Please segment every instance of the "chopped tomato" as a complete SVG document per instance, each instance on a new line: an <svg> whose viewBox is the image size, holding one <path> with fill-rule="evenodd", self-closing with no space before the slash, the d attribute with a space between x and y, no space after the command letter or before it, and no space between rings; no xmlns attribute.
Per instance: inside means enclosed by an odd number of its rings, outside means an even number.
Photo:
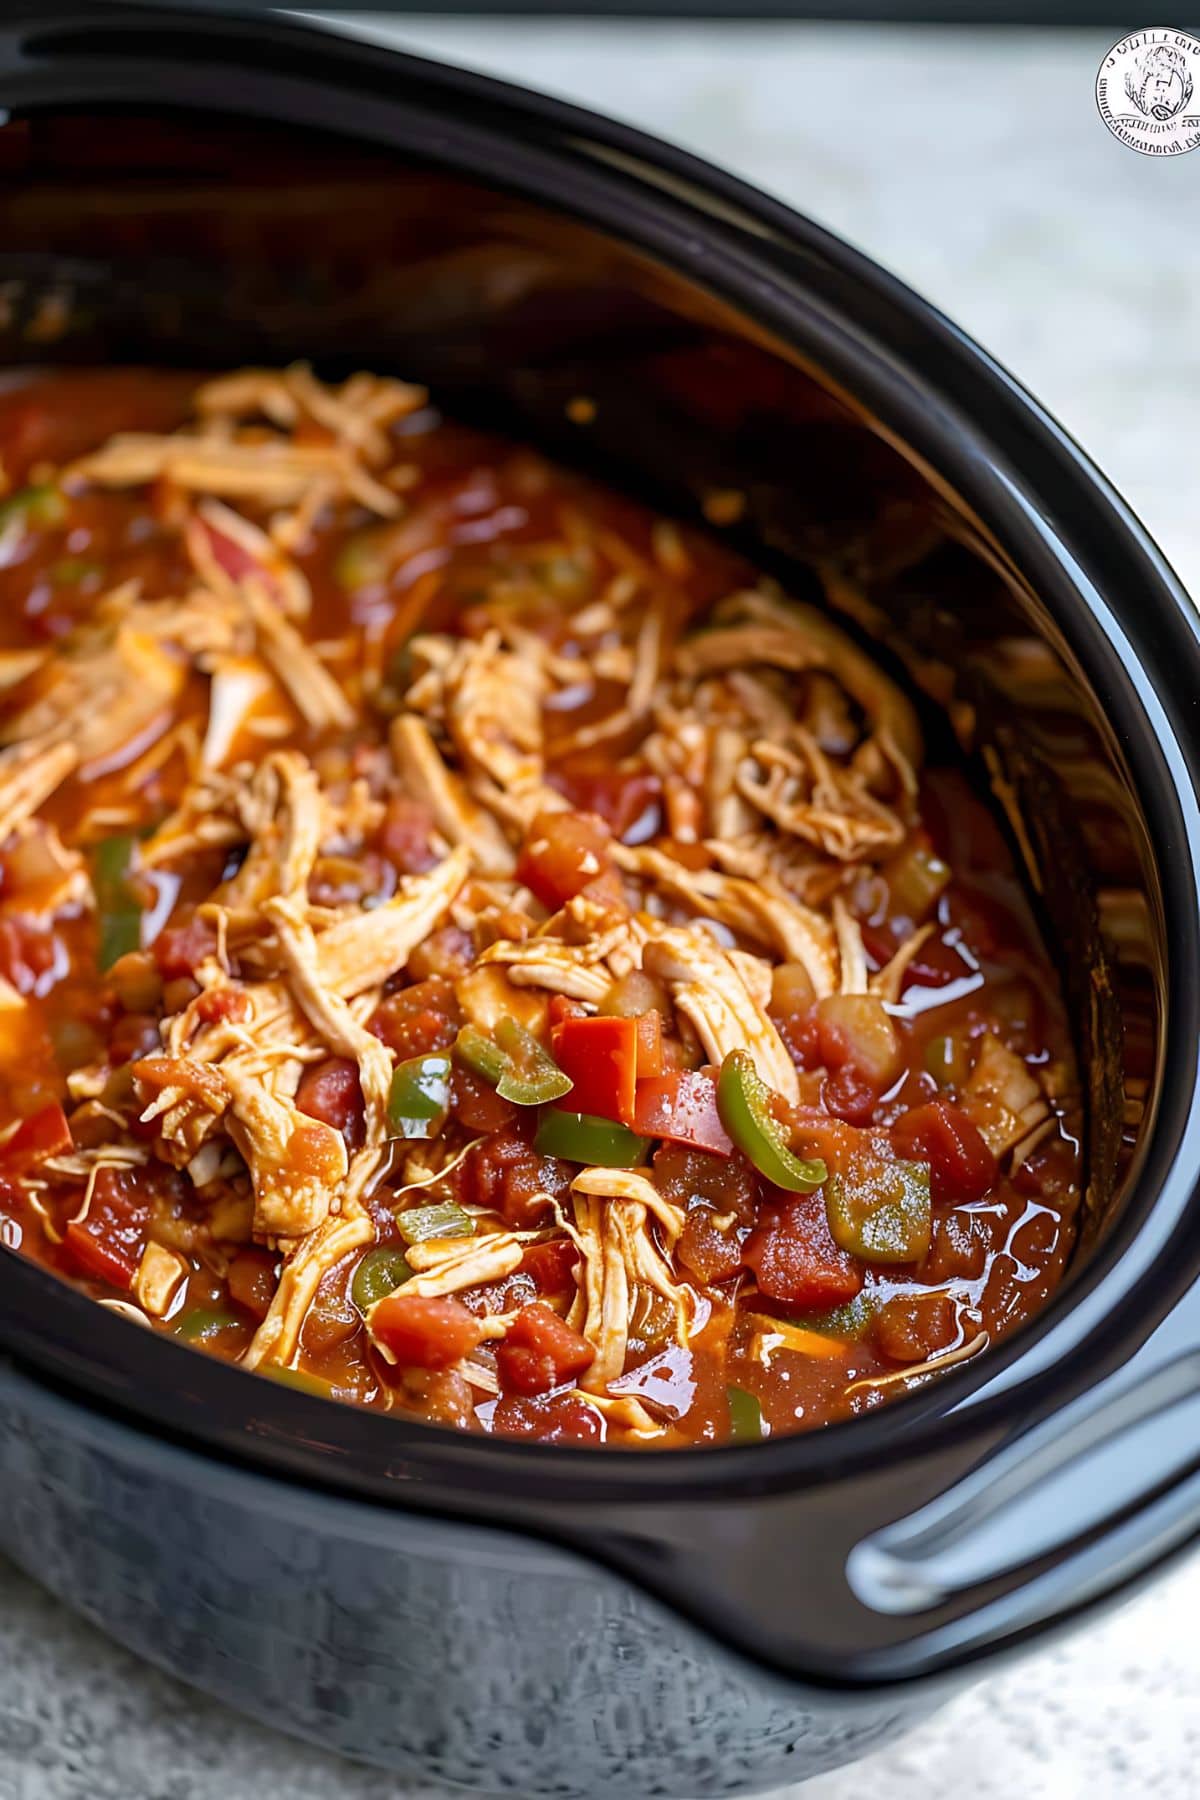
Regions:
<svg viewBox="0 0 1200 1800"><path fill-rule="evenodd" d="M680 1261L704 1284L728 1280L737 1273L742 1264L742 1248L735 1229L718 1226L715 1222L716 1215L709 1207L700 1206L690 1212L675 1249Z"/></svg>
<svg viewBox="0 0 1200 1800"><path fill-rule="evenodd" d="M535 1109L522 1109L518 1116L476 1147L465 1165L462 1200L497 1210L511 1229L532 1229L546 1223L552 1213L551 1198L566 1199L574 1170L571 1164L555 1157L539 1155L531 1145L535 1119L525 1116Z"/></svg>
<svg viewBox="0 0 1200 1800"><path fill-rule="evenodd" d="M347 1058L330 1058L306 1068L297 1088L295 1103L299 1111L330 1126L344 1137L349 1147L356 1148L362 1143L364 1124L364 1106L357 1063Z"/></svg>
<svg viewBox="0 0 1200 1800"><path fill-rule="evenodd" d="M493 1415L493 1431L504 1435L529 1438L548 1443L575 1444L600 1442L603 1435L602 1421L596 1409L572 1393L565 1392L541 1397L506 1395L497 1403Z"/></svg>
<svg viewBox="0 0 1200 1800"><path fill-rule="evenodd" d="M945 1099L935 1099L903 1115L891 1129L892 1143L901 1157L929 1162L932 1198L936 1201L968 1202L980 1199L991 1189L997 1174L997 1159L973 1122L960 1109Z"/></svg>
<svg viewBox="0 0 1200 1800"><path fill-rule="evenodd" d="M195 1016L209 1023L219 1022L228 1020L245 1021L251 1014L253 1003L247 990L227 986L209 989L199 994L194 1006Z"/></svg>
<svg viewBox="0 0 1200 1800"><path fill-rule="evenodd" d="M129 1178L113 1168L101 1168L96 1178L87 1215L83 1220L66 1226L65 1247L81 1272L90 1278L124 1290L130 1289L145 1249L150 1213L150 1201L137 1193Z"/></svg>
<svg viewBox="0 0 1200 1800"><path fill-rule="evenodd" d="M161 974L167 980L191 976L204 959L216 952L217 942L215 931L206 923L192 916L184 921L169 925L162 930L153 943L152 952Z"/></svg>
<svg viewBox="0 0 1200 1800"><path fill-rule="evenodd" d="M614 904L623 904L623 887L610 854L611 834L602 820L591 813L539 813L531 825L518 862L517 879L528 886L542 904L555 911L584 890L598 885L597 898L610 897Z"/></svg>
<svg viewBox="0 0 1200 1800"><path fill-rule="evenodd" d="M653 1171L656 1184L666 1199L686 1209L698 1204L706 1204L719 1213L733 1213L742 1224L752 1222L756 1214L759 1189L758 1177L747 1158L739 1152L726 1155L667 1144L657 1150L653 1158Z"/></svg>
<svg viewBox="0 0 1200 1800"><path fill-rule="evenodd" d="M457 1033L459 1018L453 983L443 977L433 976L384 998L368 1023L368 1028L393 1050L399 1061L450 1047Z"/></svg>
<svg viewBox="0 0 1200 1800"><path fill-rule="evenodd" d="M543 1297L573 1293L575 1287L575 1272L581 1260L577 1246L570 1239L560 1239L527 1246L521 1264L521 1271L532 1279Z"/></svg>
<svg viewBox="0 0 1200 1800"><path fill-rule="evenodd" d="M423 873L434 867L440 859L433 842L436 829L435 819L429 808L402 795L394 795L389 802L379 835L379 849L383 856L401 875Z"/></svg>
<svg viewBox="0 0 1200 1800"><path fill-rule="evenodd" d="M449 1367L474 1350L482 1340L484 1333L482 1322L460 1301L452 1297L408 1296L402 1290L386 1296L373 1308L370 1317L370 1329L375 1339L394 1356L399 1365L437 1369Z"/></svg>
<svg viewBox="0 0 1200 1800"><path fill-rule="evenodd" d="M664 1072L664 1052L661 1014L655 1007L635 1017L637 1029L636 1072L638 1080L661 1076Z"/></svg>
<svg viewBox="0 0 1200 1800"><path fill-rule="evenodd" d="M751 1234L743 1249L743 1262L755 1273L760 1291L768 1297L803 1309L833 1307L855 1298L863 1286L862 1265L836 1245L829 1229L823 1197L819 1193L787 1199Z"/></svg>
<svg viewBox="0 0 1200 1800"><path fill-rule="evenodd" d="M595 1348L542 1301L536 1301L521 1309L496 1353L501 1380L506 1390L528 1395L543 1393L579 1376L590 1366L595 1356Z"/></svg>
<svg viewBox="0 0 1200 1800"><path fill-rule="evenodd" d="M573 1083L570 1104L574 1111L631 1124L633 1120L639 1037L638 1022L633 1018L602 1016L564 1021L551 1034L555 1061Z"/></svg>
<svg viewBox="0 0 1200 1800"><path fill-rule="evenodd" d="M278 1257L259 1249L247 1248L238 1252L229 1267L227 1279L231 1298L258 1319L265 1318L278 1286Z"/></svg>
<svg viewBox="0 0 1200 1800"><path fill-rule="evenodd" d="M703 1071L682 1070L637 1082L633 1121L634 1129L643 1136L663 1138L723 1157L731 1157L734 1147L718 1116L715 1081Z"/></svg>
<svg viewBox="0 0 1200 1800"><path fill-rule="evenodd" d="M874 1316L874 1332L878 1349L893 1361L904 1363L921 1362L947 1349L954 1340L956 1329L956 1309L953 1299L944 1292L934 1290L897 1295L887 1301Z"/></svg>
<svg viewBox="0 0 1200 1800"><path fill-rule="evenodd" d="M54 972L59 952L59 941L54 932L42 924L35 925L30 921L0 917L0 975L25 996L34 993L43 979Z"/></svg>
<svg viewBox="0 0 1200 1800"><path fill-rule="evenodd" d="M7 1175L31 1168L48 1157L69 1152L72 1148L72 1137L62 1106L55 1102L45 1106L21 1121L12 1135L0 1149L0 1160Z"/></svg>
<svg viewBox="0 0 1200 1800"><path fill-rule="evenodd" d="M597 815L608 825L614 837L624 841L641 842L657 834L661 823L661 782L657 776L645 770L622 771L609 765L562 768L550 774L550 781L578 813Z"/></svg>
<svg viewBox="0 0 1200 1800"><path fill-rule="evenodd" d="M806 1014L787 1014L776 1018L775 1022L780 1036L794 1065L802 1072L821 1066L821 1057L819 1023L815 1011L811 1010Z"/></svg>
<svg viewBox="0 0 1200 1800"><path fill-rule="evenodd" d="M932 937L922 945L905 968L901 983L901 996L911 988L939 988L970 975L972 966L963 957L955 946L947 943L941 937Z"/></svg>
<svg viewBox="0 0 1200 1800"><path fill-rule="evenodd" d="M832 1072L822 1085L821 1096L822 1104L829 1113L849 1124L861 1127L871 1124L880 1096L880 1087L854 1065L848 1062Z"/></svg>
<svg viewBox="0 0 1200 1800"><path fill-rule="evenodd" d="M497 1094L493 1085L475 1072L456 1063L452 1075L452 1104L455 1115L462 1124L472 1131L490 1132L499 1129L512 1120L516 1113L516 1108Z"/></svg>

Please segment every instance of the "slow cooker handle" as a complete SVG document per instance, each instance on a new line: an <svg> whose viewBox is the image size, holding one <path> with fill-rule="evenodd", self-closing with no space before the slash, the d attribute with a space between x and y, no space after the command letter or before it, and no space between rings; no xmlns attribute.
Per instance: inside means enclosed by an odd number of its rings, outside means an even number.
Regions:
<svg viewBox="0 0 1200 1800"><path fill-rule="evenodd" d="M860 1541L846 1558L846 1579L857 1600L874 1614L924 1621L902 1646L909 1670L967 1659L1023 1637L1052 1616L1058 1619L1128 1582L1200 1531L1200 1348L1193 1343L1168 1355L1157 1334L1155 1366L1143 1372L1140 1357L1065 1409L1024 1432L940 1496Z"/></svg>

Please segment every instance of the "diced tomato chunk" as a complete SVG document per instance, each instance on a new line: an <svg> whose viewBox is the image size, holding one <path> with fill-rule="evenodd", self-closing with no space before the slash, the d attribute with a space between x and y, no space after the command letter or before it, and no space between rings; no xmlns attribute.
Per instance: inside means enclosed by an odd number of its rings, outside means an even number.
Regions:
<svg viewBox="0 0 1200 1800"><path fill-rule="evenodd" d="M216 934L211 926L193 916L185 921L167 926L159 934L152 945L152 954L164 979L169 980L190 976L205 958L215 953L217 944Z"/></svg>
<svg viewBox="0 0 1200 1800"><path fill-rule="evenodd" d="M743 1249L743 1262L755 1273L760 1291L770 1298L802 1308L824 1308L839 1305L856 1297L864 1283L862 1265L836 1245L830 1232L823 1200L819 1193L787 1199L750 1235Z"/></svg>
<svg viewBox="0 0 1200 1800"><path fill-rule="evenodd" d="M578 813L597 815L608 825L614 837L639 842L657 834L661 818L661 782L655 774L642 770L625 772L607 765L554 770L548 779Z"/></svg>
<svg viewBox="0 0 1200 1800"><path fill-rule="evenodd" d="M24 995L32 994L44 978L51 975L55 968L60 946L54 931L41 924L16 918L0 918L0 975Z"/></svg>
<svg viewBox="0 0 1200 1800"><path fill-rule="evenodd" d="M564 1392L543 1397L528 1397L512 1394L502 1397L497 1404L493 1416L493 1429L497 1434L532 1438L541 1442L569 1444L595 1443L601 1441L603 1433L601 1418L596 1409L574 1394Z"/></svg>
<svg viewBox="0 0 1200 1800"><path fill-rule="evenodd" d="M448 1047L453 1043L458 1027L458 1010L453 983L443 977L433 976L384 998L369 1021L369 1029L392 1049L398 1059L403 1060Z"/></svg>
<svg viewBox="0 0 1200 1800"><path fill-rule="evenodd" d="M138 1194L129 1179L113 1168L101 1168L96 1178L86 1218L65 1228L65 1247L83 1275L126 1291L131 1287L145 1248L150 1214L149 1201Z"/></svg>
<svg viewBox="0 0 1200 1800"><path fill-rule="evenodd" d="M901 996L911 988L940 988L971 974L971 965L966 962L954 945L945 943L942 938L934 936L925 942L906 966L901 982Z"/></svg>
<svg viewBox="0 0 1200 1800"><path fill-rule="evenodd" d="M206 1022L213 1023L230 1020L243 1021L249 1017L253 1007L250 995L246 990L228 986L207 989L198 996L194 1004L195 1015Z"/></svg>
<svg viewBox="0 0 1200 1800"><path fill-rule="evenodd" d="M676 1247L677 1258L705 1284L731 1279L742 1265L742 1248L735 1229L717 1227L714 1221L716 1216L710 1208L701 1206L690 1211Z"/></svg>
<svg viewBox="0 0 1200 1800"><path fill-rule="evenodd" d="M892 1143L901 1157L929 1162L931 1195L935 1201L964 1202L980 1200L995 1183L998 1161L972 1120L948 1100L936 1099L904 1114L891 1129Z"/></svg>
<svg viewBox="0 0 1200 1800"><path fill-rule="evenodd" d="M535 1119L525 1116L534 1109L522 1109L514 1119L475 1148L464 1166L460 1200L498 1210L511 1229L533 1229L548 1222L552 1212L551 1198L566 1199L574 1170L572 1165L557 1158L539 1155L531 1146Z"/></svg>
<svg viewBox="0 0 1200 1800"><path fill-rule="evenodd" d="M618 905L623 899L623 890L610 854L611 834L602 820L591 813L538 813L530 827L518 862L517 879L529 887L542 904L555 911L586 889L599 883L598 896L607 895Z"/></svg>
<svg viewBox="0 0 1200 1800"><path fill-rule="evenodd" d="M278 1286L278 1257L262 1250L247 1248L238 1252L229 1268L227 1278L231 1298L258 1319L265 1318Z"/></svg>
<svg viewBox="0 0 1200 1800"><path fill-rule="evenodd" d="M357 1063L347 1058L330 1058L306 1068L297 1088L295 1103L299 1111L330 1126L342 1135L352 1149L361 1144L364 1128L364 1106Z"/></svg>
<svg viewBox="0 0 1200 1800"><path fill-rule="evenodd" d="M656 1151L653 1158L654 1181L665 1198L686 1209L698 1204L706 1204L719 1213L733 1213L742 1224L752 1222L756 1215L760 1181L748 1159L738 1151L730 1156L666 1143Z"/></svg>
<svg viewBox="0 0 1200 1800"><path fill-rule="evenodd" d="M482 1322L460 1301L452 1297L409 1296L401 1290L381 1299L370 1313L370 1329L375 1339L391 1353L401 1367L414 1366L435 1369L447 1368L472 1352L482 1340L484 1334Z"/></svg>
<svg viewBox="0 0 1200 1800"><path fill-rule="evenodd" d="M527 1395L543 1393L579 1376L590 1366L595 1356L595 1348L542 1301L535 1301L521 1309L496 1353L502 1383L507 1390Z"/></svg>
<svg viewBox="0 0 1200 1800"><path fill-rule="evenodd" d="M424 873L438 864L439 855L433 841L436 830L435 818L429 808L402 795L395 795L390 799L379 834L378 846L383 856L401 875Z"/></svg>
<svg viewBox="0 0 1200 1800"><path fill-rule="evenodd" d="M473 1131L490 1132L501 1128L514 1118L517 1108L511 1103L501 1098L491 1084L472 1070L456 1065L453 1070L452 1087L454 1113L461 1123Z"/></svg>
<svg viewBox="0 0 1200 1800"><path fill-rule="evenodd" d="M31 1168L46 1158L68 1152L72 1149L72 1137L62 1106L55 1101L23 1119L7 1142L0 1149L0 1164L9 1175Z"/></svg>
<svg viewBox="0 0 1200 1800"><path fill-rule="evenodd" d="M641 1081L637 1083L633 1120L635 1130L641 1135L666 1139L724 1157L732 1156L734 1146L718 1116L715 1081L702 1071L683 1070Z"/></svg>
<svg viewBox="0 0 1200 1800"><path fill-rule="evenodd" d="M638 1021L634 1018L601 1016L590 1018L565 1020L552 1031L553 1057L573 1084L570 1102L572 1110L629 1124L633 1121L638 1050Z"/></svg>
<svg viewBox="0 0 1200 1800"><path fill-rule="evenodd" d="M572 1293L575 1288L575 1272L581 1261L579 1249L570 1239L563 1238L542 1243L532 1244L525 1249L520 1270L532 1279L543 1297Z"/></svg>
<svg viewBox="0 0 1200 1800"><path fill-rule="evenodd" d="M822 1103L829 1113L849 1124L861 1127L871 1124L880 1096L880 1088L848 1061L832 1072L823 1083L821 1091Z"/></svg>

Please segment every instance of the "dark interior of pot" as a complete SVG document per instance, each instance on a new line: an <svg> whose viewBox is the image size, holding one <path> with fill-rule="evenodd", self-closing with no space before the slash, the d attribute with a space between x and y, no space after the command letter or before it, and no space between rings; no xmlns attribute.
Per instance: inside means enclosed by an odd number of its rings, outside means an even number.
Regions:
<svg viewBox="0 0 1200 1800"><path fill-rule="evenodd" d="M1162 1010L1162 924L1152 849L1113 728L1043 605L986 527L938 475L909 458L850 395L718 298L599 232L510 195L305 131L176 113L160 118L111 113L41 116L0 129L0 360L4 365L119 362L205 368L306 357L328 375L366 366L428 382L447 411L506 430L681 515L712 516L715 495L741 495L737 542L793 591L824 597L901 663L926 698L930 731L955 736L993 790L1034 888L1070 995L1089 1090L1085 1251L1111 1224L1152 1095Z"/></svg>

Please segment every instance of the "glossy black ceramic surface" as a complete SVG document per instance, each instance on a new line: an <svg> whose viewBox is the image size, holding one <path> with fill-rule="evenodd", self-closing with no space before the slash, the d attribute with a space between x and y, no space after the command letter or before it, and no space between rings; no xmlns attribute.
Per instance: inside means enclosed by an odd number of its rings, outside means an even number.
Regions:
<svg viewBox="0 0 1200 1800"><path fill-rule="evenodd" d="M430 381L447 409L497 425L686 515L711 487L746 493L740 542L798 592L822 582L927 694L930 730L956 736L1002 796L1065 970L1089 1081L1088 1206L1081 1254L1063 1291L1037 1321L977 1362L854 1424L763 1446L662 1455L568 1451L457 1435L319 1402L140 1333L5 1251L0 1268L0 1461L12 1554L128 1644L262 1717L392 1767L525 1794L723 1793L795 1779L860 1753L917 1716L976 1665L1125 1586L1191 1537L1200 1521L1200 1240L1189 1220L1200 1150L1196 1087L1200 1013L1195 711L1200 655L1191 607L1141 529L1058 427L967 339L888 276L812 224L677 151L570 108L464 74L284 25L105 14L7 27L0 36L0 357L5 364L112 359L203 367L307 355L329 372L367 365ZM579 393L596 400L594 424L570 425L565 406Z"/></svg>

